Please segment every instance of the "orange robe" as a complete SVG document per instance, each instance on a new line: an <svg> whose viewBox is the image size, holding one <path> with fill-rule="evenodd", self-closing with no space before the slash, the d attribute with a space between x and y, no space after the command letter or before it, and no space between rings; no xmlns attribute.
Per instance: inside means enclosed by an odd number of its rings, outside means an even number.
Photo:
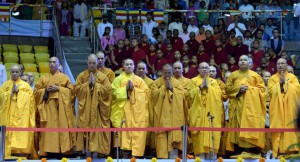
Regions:
<svg viewBox="0 0 300 162"><path fill-rule="evenodd" d="M268 89L270 97L269 115L270 119L270 128L297 128L296 124L294 121L297 117L297 105L299 100L300 92L300 86L296 76L292 74L285 72L284 77L285 75L285 83L283 86L284 91L281 91L280 86L280 75L281 74L277 73L270 77L268 84ZM287 153L287 148L293 144L298 144L297 132L284 132L280 133L275 132L271 134L272 138L273 152L273 157L277 157L278 153ZM299 151L299 147L295 146L291 147L289 151Z"/></svg>
<svg viewBox="0 0 300 162"><path fill-rule="evenodd" d="M111 83L112 83L115 78L115 74L111 69L104 67L101 69L100 70L101 72L106 75Z"/></svg>
<svg viewBox="0 0 300 162"><path fill-rule="evenodd" d="M73 91L73 86L68 76L58 71L53 74L49 73L39 79L35 85L34 92L35 100L37 104L38 113L39 121L39 126L42 128L74 128L75 122L75 116L72 100L74 98ZM41 156L46 155L47 152L52 153L66 153L71 150L74 145L74 133L66 132L40 132L39 147L39 151ZM44 99L46 88L51 85L59 86L59 91L55 92L48 92L48 98Z"/></svg>
<svg viewBox="0 0 300 162"><path fill-rule="evenodd" d="M81 73L77 76L76 82L74 86L74 92L78 99L78 118L77 120L79 128L110 128L110 98L112 90L110 81L107 76L98 70L94 71L94 75L96 82L94 86L90 86L88 82L89 81L90 71L86 70ZM91 132L89 133L78 133L76 147L77 151L81 151L86 149L91 152L97 152L104 155L108 155L110 153L111 133L109 132Z"/></svg>

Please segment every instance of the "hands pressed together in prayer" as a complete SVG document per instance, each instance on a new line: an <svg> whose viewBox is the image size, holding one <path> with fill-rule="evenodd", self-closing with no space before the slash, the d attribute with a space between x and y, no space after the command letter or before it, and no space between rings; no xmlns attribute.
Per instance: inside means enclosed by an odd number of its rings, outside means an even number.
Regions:
<svg viewBox="0 0 300 162"><path fill-rule="evenodd" d="M18 87L18 85L17 87L15 82L14 81L11 93L13 94L14 93L18 93L19 92Z"/></svg>
<svg viewBox="0 0 300 162"><path fill-rule="evenodd" d="M199 87L201 91L203 88L208 88L207 78L207 74L206 76L205 74L204 79L201 85Z"/></svg>
<svg viewBox="0 0 300 162"><path fill-rule="evenodd" d="M88 80L89 84L90 85L94 85L96 81L95 80L94 74L91 72L89 78L89 82Z"/></svg>
<svg viewBox="0 0 300 162"><path fill-rule="evenodd" d="M50 92L55 92L59 91L59 86L55 85L51 85L47 87L47 91Z"/></svg>
<svg viewBox="0 0 300 162"><path fill-rule="evenodd" d="M173 87L170 81L170 77L166 77L166 81L165 84L166 88L172 91L173 89Z"/></svg>
<svg viewBox="0 0 300 162"><path fill-rule="evenodd" d="M126 89L130 91L133 91L134 87L132 81L130 79L127 83Z"/></svg>

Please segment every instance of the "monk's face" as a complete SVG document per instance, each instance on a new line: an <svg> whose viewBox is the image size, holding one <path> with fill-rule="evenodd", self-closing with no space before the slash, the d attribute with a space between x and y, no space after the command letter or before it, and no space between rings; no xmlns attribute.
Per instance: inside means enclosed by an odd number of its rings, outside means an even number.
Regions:
<svg viewBox="0 0 300 162"><path fill-rule="evenodd" d="M199 65L199 69L198 70L201 77L208 76L209 74L210 68L209 70L209 65L206 63L202 63Z"/></svg>
<svg viewBox="0 0 300 162"><path fill-rule="evenodd" d="M268 72L264 72L263 75L263 77L262 77L265 84L267 84L271 76L272 75Z"/></svg>
<svg viewBox="0 0 300 162"><path fill-rule="evenodd" d="M26 74L29 76L30 86L34 81L35 77L34 73L30 72Z"/></svg>
<svg viewBox="0 0 300 162"><path fill-rule="evenodd" d="M146 75L147 71L146 65L143 63L139 63L137 66L136 72L139 77L144 77Z"/></svg>
<svg viewBox="0 0 300 162"><path fill-rule="evenodd" d="M171 66L166 66L168 67L164 67L163 70L162 74L165 79L167 78L171 78L173 75L173 71Z"/></svg>
<svg viewBox="0 0 300 162"><path fill-rule="evenodd" d="M21 70L19 66L15 66L11 67L10 74L11 72L11 79L15 81L18 79L19 79L19 78L21 74Z"/></svg>
<svg viewBox="0 0 300 162"><path fill-rule="evenodd" d="M94 72L97 68L98 63L97 59L99 58L89 58L87 62L89 71L92 72Z"/></svg>
<svg viewBox="0 0 300 162"><path fill-rule="evenodd" d="M30 79L28 75L23 75L22 77L21 75L21 79L26 82L30 85Z"/></svg>
<svg viewBox="0 0 300 162"><path fill-rule="evenodd" d="M217 72L215 67L211 66L209 68L209 76L212 78L216 78Z"/></svg>
<svg viewBox="0 0 300 162"><path fill-rule="evenodd" d="M134 62L132 60L128 59L129 60L125 60L123 64L123 68L126 73L129 74L133 73L134 67Z"/></svg>
<svg viewBox="0 0 300 162"><path fill-rule="evenodd" d="M60 64L59 65L59 60L57 58L53 57L52 59L51 57L49 61L50 71L53 73L57 71Z"/></svg>
<svg viewBox="0 0 300 162"><path fill-rule="evenodd" d="M280 72L285 72L287 68L287 65L286 60L282 59L278 59L277 64L277 71Z"/></svg>
<svg viewBox="0 0 300 162"><path fill-rule="evenodd" d="M239 61L238 65L239 64L240 69L241 69L245 70L249 68L249 61L247 57L248 56L244 56L244 55L240 57Z"/></svg>
<svg viewBox="0 0 300 162"><path fill-rule="evenodd" d="M97 64L98 68L100 68L104 67L105 63L105 58L104 54L97 54L98 62L98 66Z"/></svg>
<svg viewBox="0 0 300 162"><path fill-rule="evenodd" d="M292 67L287 67L287 72L293 74L294 74L294 71Z"/></svg>
<svg viewBox="0 0 300 162"><path fill-rule="evenodd" d="M174 74L175 77L181 77L182 75L183 69L181 64L177 63L176 62L173 66Z"/></svg>

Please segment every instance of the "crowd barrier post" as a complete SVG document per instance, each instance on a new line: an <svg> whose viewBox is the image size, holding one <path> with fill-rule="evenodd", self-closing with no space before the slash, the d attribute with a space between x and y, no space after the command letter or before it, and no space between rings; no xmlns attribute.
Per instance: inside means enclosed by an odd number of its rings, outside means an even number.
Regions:
<svg viewBox="0 0 300 162"><path fill-rule="evenodd" d="M0 148L0 162L4 162L5 160L5 138L6 130L6 126L0 126L0 139L1 143Z"/></svg>
<svg viewBox="0 0 300 162"><path fill-rule="evenodd" d="M187 162L187 139L188 131L188 127L189 126L185 125L181 127L183 135L183 139L182 143L183 141L182 148L182 162Z"/></svg>

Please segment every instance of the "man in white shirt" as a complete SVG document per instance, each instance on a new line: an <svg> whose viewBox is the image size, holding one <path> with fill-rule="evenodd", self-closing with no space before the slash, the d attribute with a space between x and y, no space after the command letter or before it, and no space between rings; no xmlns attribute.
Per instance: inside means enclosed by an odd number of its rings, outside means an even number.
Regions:
<svg viewBox="0 0 300 162"><path fill-rule="evenodd" d="M183 32L181 18L181 14L178 12L177 12L174 14L175 18L175 22L170 23L169 26L169 30L174 31L172 30L176 29L180 32L178 33L181 34Z"/></svg>
<svg viewBox="0 0 300 162"><path fill-rule="evenodd" d="M190 20L190 25L188 26L188 30L189 34L191 32L194 32L197 36L199 33L199 29L195 24L195 17L191 17Z"/></svg>
<svg viewBox="0 0 300 162"><path fill-rule="evenodd" d="M111 31L110 29L110 36L114 35L113 34L113 25L109 22L108 21L108 16L107 14L103 14L102 17L102 22L98 24L97 29L99 36L100 40L101 39L105 31L106 26L107 27L110 27Z"/></svg>
<svg viewBox="0 0 300 162"><path fill-rule="evenodd" d="M87 6L82 0L78 0L74 7L74 19L73 32L73 36L78 37L78 36L83 37L87 36L86 35L86 28L88 23L87 18ZM80 28L80 32L79 34L79 30Z"/></svg>
<svg viewBox="0 0 300 162"><path fill-rule="evenodd" d="M227 29L227 31L230 31L231 29L235 29L236 33L236 37L241 36L243 39L243 34L246 29L245 25L244 24L239 22L239 17L240 16L236 15L234 17L234 22L229 25Z"/></svg>
<svg viewBox="0 0 300 162"><path fill-rule="evenodd" d="M211 31L212 35L213 33L213 29L211 25L210 25L208 20L206 17L203 21L203 25L202 26L205 30L206 32L207 30Z"/></svg>
<svg viewBox="0 0 300 162"><path fill-rule="evenodd" d="M147 20L143 22L142 27L142 34L146 34L148 37L149 38L153 36L152 30L154 27L158 27L158 24L152 20L152 14L151 12L147 12L146 17Z"/></svg>
<svg viewBox="0 0 300 162"><path fill-rule="evenodd" d="M239 11L242 12L242 16L244 20L246 20L252 17L252 12L254 11L254 7L252 5L248 4L248 0L244 0L244 3L239 7Z"/></svg>
<svg viewBox="0 0 300 162"><path fill-rule="evenodd" d="M0 64L0 86L2 86L2 85L6 80L7 82L7 78L6 69L4 65Z"/></svg>

